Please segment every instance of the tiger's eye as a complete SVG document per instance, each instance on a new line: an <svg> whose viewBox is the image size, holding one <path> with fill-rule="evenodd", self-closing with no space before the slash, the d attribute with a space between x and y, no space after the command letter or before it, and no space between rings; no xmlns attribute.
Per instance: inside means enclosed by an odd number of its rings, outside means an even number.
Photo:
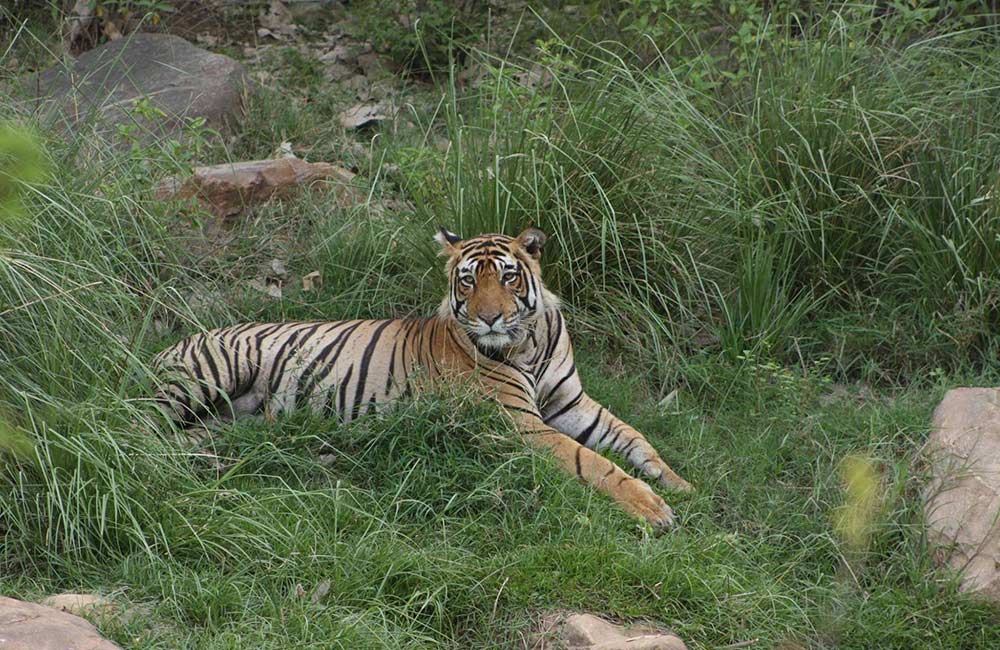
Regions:
<svg viewBox="0 0 1000 650"><path fill-rule="evenodd" d="M460 278L460 282L463 286L471 288L474 284L474 280L473 280L472 276L467 275Z"/></svg>
<svg viewBox="0 0 1000 650"><path fill-rule="evenodd" d="M505 284L511 284L516 281L518 276L516 272L508 272L503 275L502 282Z"/></svg>

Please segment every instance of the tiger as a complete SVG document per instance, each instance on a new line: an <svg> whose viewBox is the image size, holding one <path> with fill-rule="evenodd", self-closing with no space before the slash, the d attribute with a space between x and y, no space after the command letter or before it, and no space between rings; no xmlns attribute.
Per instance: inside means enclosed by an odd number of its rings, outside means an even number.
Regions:
<svg viewBox="0 0 1000 650"><path fill-rule="evenodd" d="M607 495L626 511L660 529L673 526L674 512L646 481L634 477L599 452L610 449L646 477L670 488L689 492L693 487L673 471L642 434L590 397L582 387L560 301L541 281L540 258L546 235L536 227L527 228L516 237L489 233L465 239L442 226L434 237L446 259L447 293L434 316L395 319L265 323L250 322L193 334L161 352L153 360L161 380L154 399L177 424L185 425L200 417L228 413L227 418L255 414L275 415L302 407L351 422L379 405L412 395L423 383L417 379L460 381L498 403L529 446L549 451L559 467Z"/></svg>

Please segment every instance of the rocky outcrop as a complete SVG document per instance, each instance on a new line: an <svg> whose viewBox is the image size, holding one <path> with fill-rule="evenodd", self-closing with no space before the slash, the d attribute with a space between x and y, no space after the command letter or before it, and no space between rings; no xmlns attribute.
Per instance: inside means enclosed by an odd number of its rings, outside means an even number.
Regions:
<svg viewBox="0 0 1000 650"><path fill-rule="evenodd" d="M243 116L250 82L244 67L231 58L199 48L179 37L167 34L149 34L137 33L90 50L68 65L55 66L22 81L23 89L42 113L42 120L72 137L86 125L93 124L97 132L113 140L121 140L121 129L127 130L144 142L175 135L189 118L204 118L207 126L224 131ZM145 104L136 109L140 99Z"/></svg>
<svg viewBox="0 0 1000 650"><path fill-rule="evenodd" d="M930 469L930 479L925 489L925 518L936 561L959 572L962 590L975 593L1000 605L1000 389L984 388L960 388L949 391L933 413L933 429L923 454Z"/></svg>

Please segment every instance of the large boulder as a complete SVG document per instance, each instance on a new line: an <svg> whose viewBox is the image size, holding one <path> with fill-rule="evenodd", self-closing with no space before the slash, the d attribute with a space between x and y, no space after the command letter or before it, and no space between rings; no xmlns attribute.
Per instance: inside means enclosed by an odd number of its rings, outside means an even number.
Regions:
<svg viewBox="0 0 1000 650"><path fill-rule="evenodd" d="M119 646L101 637L93 625L80 617L37 604L25 602L10 598L0 597L0 650L120 650Z"/></svg>
<svg viewBox="0 0 1000 650"><path fill-rule="evenodd" d="M121 125L131 125L140 141L147 142L163 136L175 134L188 118L204 117L208 126L224 131L245 113L245 96L252 85L243 66L229 57L204 50L175 35L137 33L90 50L68 65L57 65L22 81L23 89L42 112L42 119L72 136L85 124L93 123L99 133L115 138ZM135 110L136 102L145 97L151 110Z"/></svg>
<svg viewBox="0 0 1000 650"><path fill-rule="evenodd" d="M925 490L925 518L936 561L959 572L962 591L973 592L1000 605L1000 389L982 388L960 388L949 391L933 413L933 431L925 448L925 457L930 469L930 479Z"/></svg>

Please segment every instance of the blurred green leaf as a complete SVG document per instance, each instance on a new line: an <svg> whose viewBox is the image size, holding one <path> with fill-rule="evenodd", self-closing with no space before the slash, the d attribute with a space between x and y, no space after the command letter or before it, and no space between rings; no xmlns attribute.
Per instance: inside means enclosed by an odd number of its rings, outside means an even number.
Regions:
<svg viewBox="0 0 1000 650"><path fill-rule="evenodd" d="M38 139L30 129L10 122L0 122L0 223L18 224L24 217L23 193L27 185L40 182L46 177L48 168L43 148Z"/></svg>

